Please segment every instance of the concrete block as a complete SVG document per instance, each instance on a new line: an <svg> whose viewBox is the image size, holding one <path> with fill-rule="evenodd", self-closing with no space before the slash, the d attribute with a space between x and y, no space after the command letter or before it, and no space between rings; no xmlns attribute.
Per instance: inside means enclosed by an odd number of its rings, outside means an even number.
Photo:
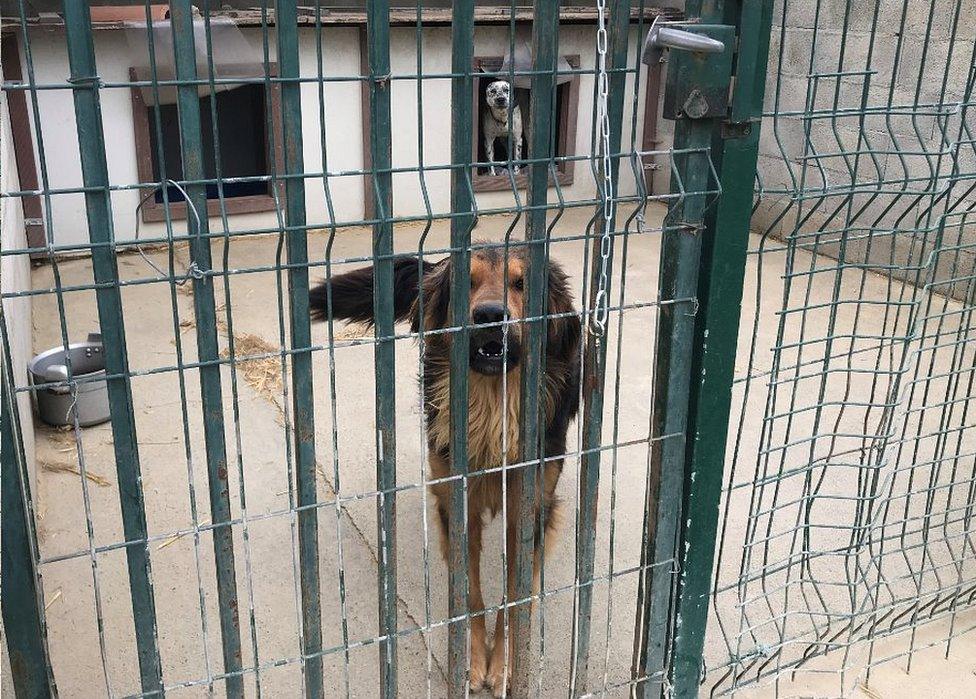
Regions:
<svg viewBox="0 0 976 699"><path fill-rule="evenodd" d="M810 57L815 33L811 30L787 28L780 38L783 44L782 57L779 71L784 74L806 76L810 71Z"/></svg>
<svg viewBox="0 0 976 699"><path fill-rule="evenodd" d="M814 28L816 25L816 4L807 2L789 2L786 11L786 24L791 27L806 28Z"/></svg>
<svg viewBox="0 0 976 699"><path fill-rule="evenodd" d="M820 4L818 23L819 27L828 28L840 32L846 28L846 32L869 32L874 24L874 19L877 2L871 2L863 0L823 0ZM814 13L817 3L796 3L800 5L810 5L809 12ZM881 0L883 5L885 0Z"/></svg>
<svg viewBox="0 0 976 699"><path fill-rule="evenodd" d="M814 80L815 88L813 107L816 111L849 112L858 112L839 118L850 119L857 119L866 104L865 84L868 79L865 75L859 74L848 77L826 77Z"/></svg>
<svg viewBox="0 0 976 699"><path fill-rule="evenodd" d="M788 212L791 207L791 199L788 195L777 193L764 194L760 198L753 212L750 227L753 232L760 235L768 235L774 238L782 238L785 230L792 228L793 221L789 216ZM765 170L767 166L776 167L774 163L760 163L760 169Z"/></svg>
<svg viewBox="0 0 976 699"><path fill-rule="evenodd" d="M958 0L960 7L959 15L961 19L958 26L956 36L956 41L973 41L976 37L976 22L972 21L976 14L976 0Z"/></svg>
<svg viewBox="0 0 976 699"><path fill-rule="evenodd" d="M974 35L974 27L972 19L976 14L976 3L972 0L931 0L927 2L902 2L902 0L881 0L879 15L879 25L893 28L896 32L900 31L904 17L904 34L922 40L928 30L932 37L947 38L951 36L954 17L958 11L959 19L956 38L971 39ZM932 17L932 26L929 31L929 18Z"/></svg>
<svg viewBox="0 0 976 699"><path fill-rule="evenodd" d="M951 46L950 42L945 39L931 38L926 42L924 35L917 38L909 37L905 39L897 70L896 83L899 87L913 92L918 91L919 99L927 102L937 101L941 92Z"/></svg>
<svg viewBox="0 0 976 699"><path fill-rule="evenodd" d="M819 74L838 72L845 69L840 60L840 50L845 36L839 30L832 27L825 27L821 26L814 32L814 44L812 48L814 58L811 72ZM845 38L849 40L850 36Z"/></svg>
<svg viewBox="0 0 976 699"><path fill-rule="evenodd" d="M949 56L950 63L947 70L947 98L953 101L963 100L973 63L976 46L972 37L963 40L957 37L951 45ZM966 22L967 26L974 23ZM976 17L976 13L971 16Z"/></svg>
<svg viewBox="0 0 976 699"><path fill-rule="evenodd" d="M777 81L773 75L774 83L767 85L767 102L777 113L792 112L803 113L807 111L806 106L807 101L808 81L805 77L786 75L781 75Z"/></svg>
<svg viewBox="0 0 976 699"><path fill-rule="evenodd" d="M885 134L865 132L852 123L832 124L825 121L818 123L817 128L810 131L808 161L810 167L826 169L832 185L853 184L867 184L880 181L884 175L886 162L887 138Z"/></svg>
<svg viewBox="0 0 976 699"><path fill-rule="evenodd" d="M764 192L771 193L763 196L782 195L791 195L795 188L794 179L790 164L778 157L760 154L758 158L758 174L757 181Z"/></svg>
<svg viewBox="0 0 976 699"><path fill-rule="evenodd" d="M760 137L760 154L777 157L790 161L795 161L803 155L805 148L804 122L800 119L795 117L781 117L774 119L765 120Z"/></svg>

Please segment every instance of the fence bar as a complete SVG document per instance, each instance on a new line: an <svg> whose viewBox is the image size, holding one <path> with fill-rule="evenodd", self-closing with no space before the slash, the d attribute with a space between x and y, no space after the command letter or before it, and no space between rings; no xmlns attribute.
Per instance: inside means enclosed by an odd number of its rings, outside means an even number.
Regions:
<svg viewBox="0 0 976 699"><path fill-rule="evenodd" d="M306 229L305 184L301 178L289 177L285 183L289 299L292 354L292 384L298 505L303 508L298 514L304 642L303 652L307 657L305 663L305 685L307 697L321 697L323 692L321 609L318 545L318 509L310 506L316 502L316 460L311 346L307 234ZM281 93L285 175L300 175L304 172L300 83L287 80L300 77L297 4L294 0L276 3L277 44Z"/></svg>
<svg viewBox="0 0 976 699"><path fill-rule="evenodd" d="M66 38L76 119L89 234L92 247L92 262L100 329L103 338L106 375L113 377L107 380L114 448L124 535L127 542L146 542L147 528L134 412L117 264L115 255L108 173L99 95L99 85L93 44L89 4L80 0L64 0L64 13ZM162 675L158 644L155 606L148 544L126 546L127 564L142 691L162 693Z"/></svg>
<svg viewBox="0 0 976 699"><path fill-rule="evenodd" d="M367 7L367 43L369 94L370 151L373 189L373 210L378 221L373 227L374 287L375 342L374 349L375 376L376 462L377 504L379 634L385 639L380 642L380 695L393 698L397 691L397 652L395 634L397 630L396 524L395 494L391 491L396 485L395 393L394 297L393 274L392 176L389 171L392 165L391 100L389 27L390 11L388 0L370 0Z"/></svg>
<svg viewBox="0 0 976 699"><path fill-rule="evenodd" d="M474 623L479 626L483 637L485 622L483 610L471 610L469 602L469 566L481 565L479 560L470 560L467 520L482 517L480 512L467 513L468 471L468 412L470 253L471 232L475 222L470 180L473 140L471 125L473 120L474 0L460 0L454 4L452 28L452 72L459 77L452 78L452 165L459 166L452 169L451 212L461 214L471 212L470 216L459 216L451 218L451 326L459 328L451 339L450 404L450 473L462 477L452 481L449 517L449 617L463 619L450 624L448 632L448 696L465 697L467 693L468 641L472 611L483 614Z"/></svg>
<svg viewBox="0 0 976 699"><path fill-rule="evenodd" d="M714 139L713 164L719 173L722 196L705 218L698 296L699 306L693 346L701 349L693 355L684 510L681 535L684 544L677 549L682 553L672 657L672 681L676 697L698 697L725 458L739 320L765 87L773 0L732 3L726 21L738 24L737 76L732 96L730 122L744 127L733 131L746 134L739 138Z"/></svg>
<svg viewBox="0 0 976 699"><path fill-rule="evenodd" d="M579 587L575 604L571 688L572 697L586 692L593 588L596 524L603 430L604 394L607 342L607 335L587 332L582 380L583 390L583 432L581 470L579 482L579 512L576 530L576 577ZM629 32L630 0L614 0L609 8L610 18L607 70L626 68ZM619 153L623 123L623 108L627 74L621 70L610 73L607 110L610 128L610 153ZM590 308L595 308L602 271L601 257L602 235L593 239L590 265ZM606 266L607 285L605 291L609 296L613 267L613 239L611 235ZM611 160L610 170L611 190L616 194L619 169L619 156ZM607 222L602 205L593 230L602 232ZM600 157L598 187L604 188L604 164ZM609 229L614 230L616 209L614 205L609 218ZM595 132L599 138L602 130L598 127Z"/></svg>
<svg viewBox="0 0 976 699"><path fill-rule="evenodd" d="M558 43L558 3L539 1L534 3L532 44L533 50L533 71L530 90L530 127L529 158L534 162L529 166L525 239L527 248L523 314L529 319L545 315L547 291L547 224L546 207L550 160L553 155L552 127L555 108L553 97ZM509 599L527 599L533 592L534 550L537 530L540 525L534 508L542 499L541 487L544 429L544 416L540 405L544 364L545 321L531 321L523 327L523 363L521 367L519 449L519 459L524 465L520 477L514 480L516 499L514 516L517 530L508 554L515 557L515 590L509 590ZM513 645L512 697L529 697L534 668L531 658L531 626L532 604L524 603L512 608L510 630Z"/></svg>
<svg viewBox="0 0 976 699"><path fill-rule="evenodd" d="M181 149L183 176L190 180L204 178L200 102L196 86L182 81L197 81L196 58L192 6L189 0L176 0L170 4L174 50ZM188 205L202 214L198 217L188 216L192 260L201 274L193 275L193 294L199 359L204 362L219 360L213 280L208 274L212 267L208 225L206 188L201 185L187 185ZM211 520L215 524L230 522L232 515L230 505L220 366L212 363L199 368L207 462ZM232 526L216 527L212 533L216 566L218 601L225 673L239 673L242 665L234 550ZM243 696L243 677L239 674L233 674L226 679L227 694L231 696Z"/></svg>
<svg viewBox="0 0 976 699"><path fill-rule="evenodd" d="M674 149L693 149L675 153L672 191L684 193L670 207L662 238L659 279L660 310L656 350L649 477L647 485L632 674L639 697L658 695L667 679L668 648L676 578L674 566L665 563L675 560L682 496L697 306L698 275L705 219L710 203L713 176L710 149L726 111L707 103L728 92L734 36L730 27L696 25L693 30L722 38L726 49L710 61L701 54L672 50L668 73L668 90L675 94L687 90L687 99L673 98L682 108L675 122ZM722 18L724 2L708 2L709 13L689 12L689 17L699 17L706 22ZM693 299L685 302L666 303L678 299ZM715 349L730 351L726 346Z"/></svg>
<svg viewBox="0 0 976 699"><path fill-rule="evenodd" d="M57 696L47 644L47 630L38 564L36 532L33 505L13 378L5 319L0 308L0 330L2 345L0 360L0 489L0 526L3 535L0 550L0 598L10 674L16 698Z"/></svg>

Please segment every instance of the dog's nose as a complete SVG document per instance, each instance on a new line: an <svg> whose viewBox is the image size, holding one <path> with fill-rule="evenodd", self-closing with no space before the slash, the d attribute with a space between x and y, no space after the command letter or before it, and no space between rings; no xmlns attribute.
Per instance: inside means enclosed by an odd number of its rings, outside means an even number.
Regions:
<svg viewBox="0 0 976 699"><path fill-rule="evenodd" d="M505 308L503 304L498 302L487 302L477 305L472 312L472 319L477 324L483 324L498 323L503 321L505 317Z"/></svg>

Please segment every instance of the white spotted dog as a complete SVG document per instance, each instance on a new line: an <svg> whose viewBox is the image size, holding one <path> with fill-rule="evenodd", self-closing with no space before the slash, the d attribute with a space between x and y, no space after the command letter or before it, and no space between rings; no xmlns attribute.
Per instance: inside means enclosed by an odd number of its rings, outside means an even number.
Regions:
<svg viewBox="0 0 976 699"><path fill-rule="evenodd" d="M496 175L494 146L497 139L505 139L507 149L509 134L514 144L514 161L521 160L523 127L520 107L514 103L514 97L509 82L504 80L494 80L486 88L486 108L482 115L482 134L484 139L485 153L490 166L490 175ZM518 173L520 169L516 164L513 172ZM509 151L509 161L513 159ZM511 131L509 126L511 120Z"/></svg>

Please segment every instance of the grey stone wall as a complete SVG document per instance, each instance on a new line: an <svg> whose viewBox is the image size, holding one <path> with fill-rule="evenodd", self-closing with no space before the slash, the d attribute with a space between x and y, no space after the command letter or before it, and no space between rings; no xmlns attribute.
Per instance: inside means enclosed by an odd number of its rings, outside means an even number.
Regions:
<svg viewBox="0 0 976 699"><path fill-rule="evenodd" d="M776 0L759 165L762 192L752 222L754 232L789 238L847 262L921 283L929 283L956 297L969 292L959 274L972 275L976 229L968 213L976 201L976 118L964 102L973 69L973 49L976 38L976 0Z"/></svg>

